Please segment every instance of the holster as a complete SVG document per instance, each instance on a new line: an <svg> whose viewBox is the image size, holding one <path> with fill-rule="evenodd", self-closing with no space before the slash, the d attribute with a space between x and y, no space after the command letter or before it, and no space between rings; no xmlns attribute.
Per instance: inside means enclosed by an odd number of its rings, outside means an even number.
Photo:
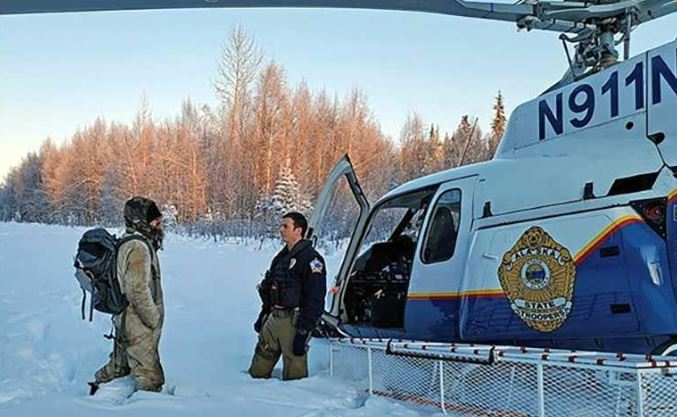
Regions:
<svg viewBox="0 0 677 417"><path fill-rule="evenodd" d="M257 290L261 300L264 305L270 304L270 289L271 285L270 278L270 272L266 271L265 277L257 286Z"/></svg>

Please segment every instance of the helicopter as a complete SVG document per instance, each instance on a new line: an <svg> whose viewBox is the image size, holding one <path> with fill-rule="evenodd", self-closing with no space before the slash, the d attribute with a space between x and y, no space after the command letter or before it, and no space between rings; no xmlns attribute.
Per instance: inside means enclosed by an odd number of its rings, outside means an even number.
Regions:
<svg viewBox="0 0 677 417"><path fill-rule="evenodd" d="M539 96L516 107L493 160L431 174L398 186L370 206L347 155L336 164L318 197L306 237L317 240L337 186L346 182L360 210L323 317L323 328L342 336L511 345L650 354L677 354L677 88L677 40L631 58L630 49L631 32L640 25L677 11L676 0L521 1L515 4L475 2L456 0L391 1L383 0L263 0L259 1L193 0L158 1L4 0L0 5L0 14L207 7L327 7L417 11L512 22L520 29L559 31L569 66L563 77ZM623 60L616 46L623 44Z"/></svg>

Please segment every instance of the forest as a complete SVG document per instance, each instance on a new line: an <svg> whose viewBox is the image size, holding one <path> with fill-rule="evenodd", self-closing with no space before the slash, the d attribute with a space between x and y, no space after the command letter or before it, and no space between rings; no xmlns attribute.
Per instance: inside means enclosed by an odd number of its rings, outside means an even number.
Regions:
<svg viewBox="0 0 677 417"><path fill-rule="evenodd" d="M120 225L123 203L132 196L141 195L155 199L161 206L168 226L187 233L219 237L268 235L276 230L275 217L292 209L310 214L312 205L334 163L345 154L349 155L365 192L372 202L389 190L409 180L442 170L491 159L505 130L506 118L503 98L499 91L492 104L493 115L485 134L476 118L461 114L453 130L440 132L439 124L426 122L415 112L404 121L399 137L393 138L383 134L363 92L355 88L341 97L322 91L313 91L303 82L290 86L283 67L273 61L267 61L250 34L238 26L230 32L220 51L213 89L219 100L216 105L198 104L186 98L174 119L155 120L146 99L142 98L133 123L96 119L59 145L47 137L39 149L26 155L7 175L0 185L0 220L72 225ZM339 190L329 220L336 238L350 234L350 202L345 190Z"/></svg>

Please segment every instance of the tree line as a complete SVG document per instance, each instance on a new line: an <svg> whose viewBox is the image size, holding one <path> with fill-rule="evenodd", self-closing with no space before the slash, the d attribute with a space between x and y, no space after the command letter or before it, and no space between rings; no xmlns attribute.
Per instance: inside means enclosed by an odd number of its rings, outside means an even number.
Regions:
<svg viewBox="0 0 677 417"><path fill-rule="evenodd" d="M329 95L325 90L313 91L303 82L290 86L283 68L273 60L264 64L263 55L249 35L239 26L231 32L220 53L214 87L219 100L217 106L197 105L187 98L174 119L155 120L145 99L141 102L134 121L128 124L98 119L59 145L47 138L38 151L30 153L8 173L0 190L0 220L81 225L120 225L122 205L130 196L143 195L159 201L169 222L188 231L202 234L243 236L272 232L267 224L272 216L291 209L309 212L333 164L344 154L349 154L365 192L372 201L397 185L422 175L491 158L505 129L506 120L503 100L500 91L493 105L494 113L488 133L484 134L475 120L466 115L461 117L457 128L450 133L440 133L439 125L424 123L420 116L413 114L405 121L398 142L382 133L362 91L354 89L341 98ZM350 221L343 207L348 203L345 189L333 214L332 224L338 225Z"/></svg>

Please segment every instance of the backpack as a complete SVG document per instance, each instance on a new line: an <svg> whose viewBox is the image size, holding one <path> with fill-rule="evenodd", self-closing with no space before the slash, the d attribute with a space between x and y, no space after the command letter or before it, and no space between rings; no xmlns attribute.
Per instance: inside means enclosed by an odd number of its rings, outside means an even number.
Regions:
<svg viewBox="0 0 677 417"><path fill-rule="evenodd" d="M79 242L74 264L76 269L75 276L79 283L83 294L81 306L82 319L85 320L85 305L87 292L91 293L90 300L90 308L89 321L92 321L93 310L113 315L121 314L129 304L127 299L121 290L117 275L117 257L119 248L123 243L133 240L141 240L148 244L145 238L138 235L130 235L119 239L101 227L85 232Z"/></svg>

